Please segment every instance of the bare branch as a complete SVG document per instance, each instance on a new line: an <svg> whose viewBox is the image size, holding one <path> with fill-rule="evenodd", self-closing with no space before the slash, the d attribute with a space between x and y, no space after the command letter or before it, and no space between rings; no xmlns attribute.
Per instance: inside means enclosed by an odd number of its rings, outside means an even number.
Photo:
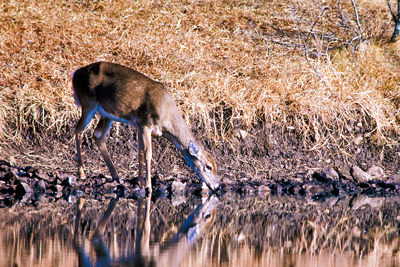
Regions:
<svg viewBox="0 0 400 267"><path fill-rule="evenodd" d="M397 12L398 12L397 18L393 11L390 4L390 0L388 0L388 5L394 21L395 21L395 27L394 31L390 40L390 42L394 42L397 41L398 37L400 33L400 0L398 0L398 8Z"/></svg>
<svg viewBox="0 0 400 267"><path fill-rule="evenodd" d="M313 53L309 47L308 46L306 40L307 42L308 37L304 37L304 36L302 33L301 27L301 23L299 18L297 15L297 9L293 7L293 11L292 11L297 23L297 29L299 34L298 39L299 37L299 43L302 45L304 53L306 60L310 67L312 67L316 75L321 79L321 73L319 72L317 67L310 62L308 55L308 53Z"/></svg>
<svg viewBox="0 0 400 267"><path fill-rule="evenodd" d="M345 20L342 12L341 5L341 0L339 0L338 3L339 12L342 22L342 23L347 34L348 34L347 28L350 28L346 25Z"/></svg>
<svg viewBox="0 0 400 267"><path fill-rule="evenodd" d="M390 0L387 0L387 3L391 14L394 21L398 20L396 18L396 16L393 10L391 5Z"/></svg>
<svg viewBox="0 0 400 267"><path fill-rule="evenodd" d="M398 13L397 20L400 20L400 0L398 0Z"/></svg>
<svg viewBox="0 0 400 267"><path fill-rule="evenodd" d="M313 30L315 26L318 22L320 18L324 15L325 15L325 13L327 10L327 8L324 8L324 10L322 12L317 18L312 25L309 31L309 33L306 38L306 40L308 40L310 36L311 35Z"/></svg>
<svg viewBox="0 0 400 267"><path fill-rule="evenodd" d="M341 0L339 0L338 3L339 13L342 21L343 27L348 35L350 33L346 30L349 29L356 35L358 35L358 33L346 23L345 18L342 12L341 4Z"/></svg>
<svg viewBox="0 0 400 267"><path fill-rule="evenodd" d="M351 0L355 14L356 18L356 20L360 33L361 38L364 39L362 36L363 35L363 31L359 20L359 17L356 5L354 0Z"/></svg>

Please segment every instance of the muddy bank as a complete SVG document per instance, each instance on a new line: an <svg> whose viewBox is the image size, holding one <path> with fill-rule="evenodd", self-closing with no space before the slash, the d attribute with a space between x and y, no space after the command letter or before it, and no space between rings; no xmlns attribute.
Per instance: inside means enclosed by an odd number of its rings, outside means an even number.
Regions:
<svg viewBox="0 0 400 267"><path fill-rule="evenodd" d="M340 150L335 144L316 142L312 134L305 136L292 126L282 127L267 125L261 121L259 125L244 127L238 122L236 128L227 130L225 139L216 141L206 137L206 127L200 123L200 119L192 118L190 127L196 137L214 156L218 165L218 173L226 184L240 182L276 181L287 180L300 182L313 181L312 174L327 168L332 168L343 178L352 180L351 167L356 166L366 171L373 166L382 167L384 180L400 181L400 146L389 146L379 145L377 141L365 137L356 142L350 140L345 150ZM75 121L71 121L64 131L61 138L50 131L40 131L24 133L25 139L21 144L6 143L2 148L2 159L8 161L13 165L24 167L30 166L49 172L71 175L75 176L77 172L76 153L74 133ZM136 129L126 124L114 123L107 138L107 144L112 158L123 180L129 180L137 177L137 142ZM194 173L186 164L182 156L171 143L164 138L153 138L152 176L164 179L174 179L195 184L198 180ZM93 124L92 128L86 131L83 141L83 161L89 177L103 175L109 177L109 171L100 155L99 151L92 138ZM393 133L393 140L398 140L397 136ZM359 135L364 134L361 128Z"/></svg>
<svg viewBox="0 0 400 267"><path fill-rule="evenodd" d="M220 196L228 192L243 195L271 194L307 196L315 199L336 196L363 194L370 196L386 196L398 193L400 181L400 146L387 147L379 146L367 139L362 142L348 147L348 154L328 144L323 147L314 146L315 149L308 149L314 144L291 128L275 128L260 122L260 125L244 130L239 127L229 131L230 138L216 142L205 138L205 127L193 119L191 127L197 139L215 156L218 166L218 173L222 180ZM115 123L108 136L107 143L111 156L122 178L122 184L114 183L109 175L109 171L92 138L93 127L87 130L83 139L83 159L88 178L84 180L77 179L77 164L75 160L74 121L70 121L62 140L45 131L39 140L33 133L25 133L26 141L23 145L10 145L3 147L4 160L0 161L0 190L2 207L12 205L21 198L33 200L37 198L52 199L67 198L72 195L79 196L83 195L99 198L117 195L123 198L137 198L145 193L139 189L137 182L138 171L136 130L128 125ZM169 197L175 195L205 194L209 193L185 162L182 156L171 143L164 138L153 138L152 174L154 197Z"/></svg>

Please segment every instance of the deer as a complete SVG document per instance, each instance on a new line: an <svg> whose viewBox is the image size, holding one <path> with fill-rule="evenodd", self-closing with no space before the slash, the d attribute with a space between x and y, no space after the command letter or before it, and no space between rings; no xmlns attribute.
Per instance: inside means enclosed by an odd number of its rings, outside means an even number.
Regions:
<svg viewBox="0 0 400 267"><path fill-rule="evenodd" d="M93 134L95 142L114 180L120 183L120 177L110 157L105 141L108 132L114 121L130 124L137 128L138 152L138 180L139 186L148 192L152 192L151 180L152 136L157 137L163 136L174 144L177 149L181 152L186 162L213 193L219 186L219 179L217 173L217 166L214 159L199 143L194 137L181 114L172 96L164 85L135 70L119 64L104 62L96 62L78 69L72 74L72 88L77 106L81 108L81 116L75 128L78 169L78 176L80 180L86 178L82 160L82 135L97 112L100 116L98 123Z"/></svg>

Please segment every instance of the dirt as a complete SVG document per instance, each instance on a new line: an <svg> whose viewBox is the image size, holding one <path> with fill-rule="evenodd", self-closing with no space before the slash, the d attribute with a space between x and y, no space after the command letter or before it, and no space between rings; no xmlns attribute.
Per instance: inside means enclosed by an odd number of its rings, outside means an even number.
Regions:
<svg viewBox="0 0 400 267"><path fill-rule="evenodd" d="M232 130L230 139L219 141L212 141L201 137L205 135L203 127L193 119L192 130L207 150L212 151L219 166L218 172L222 179L221 189L218 193L222 195L228 192L236 192L242 194L279 194L309 196L315 199L328 197L361 194L372 196L380 196L398 194L400 180L398 159L400 154L400 147L378 147L373 143L367 141L361 145L350 148L347 155L334 150L320 149L310 150L305 147L312 147L292 129L272 128L262 124L246 130ZM0 203L2 207L11 205L25 195L25 190L37 194L37 184L40 180L44 181L43 189L39 191L50 196L67 197L71 195L84 195L95 198L101 195L115 194L127 198L135 198L144 193L139 188L137 182L137 153L136 130L124 124L116 124L110 132L107 142L110 153L123 180L121 185L113 181L109 175L109 171L92 139L90 129L86 134L83 142L84 160L85 167L88 172L88 179L80 180L76 177L75 145L73 140L74 122L71 122L70 127L65 130L64 140L54 139L51 135L37 140L33 134L26 134L25 144L18 146L9 146L3 149L4 160L0 164ZM153 152L152 171L155 196L169 196L175 194L171 188L174 182L181 182L186 185L185 194L208 194L192 170L186 165L182 156L165 138L153 138ZM384 177L366 182L355 181L350 174L350 166L358 166L365 170L373 165L381 166L384 171ZM338 179L327 177L323 170L329 167L337 172Z"/></svg>

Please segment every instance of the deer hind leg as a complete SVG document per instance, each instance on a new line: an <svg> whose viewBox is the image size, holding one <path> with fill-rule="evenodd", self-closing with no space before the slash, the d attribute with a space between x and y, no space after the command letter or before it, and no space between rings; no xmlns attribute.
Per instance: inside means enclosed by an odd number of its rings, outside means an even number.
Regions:
<svg viewBox="0 0 400 267"><path fill-rule="evenodd" d="M114 180L115 180L119 183L120 181L118 173L111 159L107 148L106 145L105 139L108 132L113 122L113 121L107 118L102 117L99 122L94 132L93 136L100 151L102 155L102 156L106 163Z"/></svg>
<svg viewBox="0 0 400 267"><path fill-rule="evenodd" d="M77 152L78 172L78 176L81 180L86 178L82 161L82 153L81 149L82 141L82 135L85 130L97 111L98 106L94 106L88 108L82 109L82 115L76 126L75 130L76 132L76 144Z"/></svg>
<svg viewBox="0 0 400 267"><path fill-rule="evenodd" d="M139 161L139 183L140 187L145 188L151 193L152 192L151 179L151 164L152 154L151 133L151 129L148 127L142 127L144 128L139 127L138 131Z"/></svg>

